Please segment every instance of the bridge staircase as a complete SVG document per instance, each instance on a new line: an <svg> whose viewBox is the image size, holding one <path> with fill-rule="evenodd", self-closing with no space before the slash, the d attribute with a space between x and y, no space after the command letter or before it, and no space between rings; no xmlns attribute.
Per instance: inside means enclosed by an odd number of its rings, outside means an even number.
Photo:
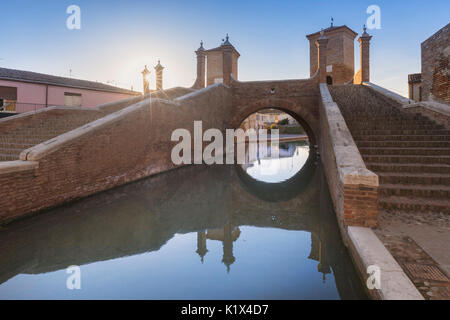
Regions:
<svg viewBox="0 0 450 320"><path fill-rule="evenodd" d="M91 110L86 110L73 108L70 110L61 109L57 111L49 109L39 114L40 118L37 121L31 118L32 113L29 114L28 121L23 119L13 119L14 117L3 119L9 121L21 121L24 125L16 126L12 129L3 128L4 123L0 123L0 161L13 161L18 160L22 151L51 139L113 113L121 110L138 101L125 102L125 100L100 106ZM171 100L195 91L188 88L176 87L161 91L157 91L150 94L152 98Z"/></svg>
<svg viewBox="0 0 450 320"><path fill-rule="evenodd" d="M21 127L10 130L0 134L0 161L11 161L18 160L21 152L26 149L51 139L64 133L79 127L85 124L96 120L100 117L105 115L95 112L88 112L85 114L73 114L42 118L38 121L34 121Z"/></svg>
<svg viewBox="0 0 450 320"><path fill-rule="evenodd" d="M379 191L379 210L389 213L405 212L410 213L432 213L450 214L450 130L424 116L402 110L399 104L364 86L358 85L348 85L344 86L331 86L330 91L334 100L338 105L342 113L368 169L377 174L380 182Z"/></svg>

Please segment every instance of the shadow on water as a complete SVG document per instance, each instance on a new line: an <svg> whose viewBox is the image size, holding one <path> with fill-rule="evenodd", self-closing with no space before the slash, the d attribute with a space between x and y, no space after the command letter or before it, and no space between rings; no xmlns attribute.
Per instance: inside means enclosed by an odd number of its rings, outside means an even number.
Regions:
<svg viewBox="0 0 450 320"><path fill-rule="evenodd" d="M341 240L327 186L320 167L312 158L297 175L282 184L269 186L246 176L243 170L234 166L191 166L178 169L114 189L12 224L0 232L0 298L22 298L17 292L19 284L31 287L36 277L57 271L64 272L69 265L95 266L118 261L135 258L142 253L156 255L152 266L160 264L162 268L179 268L168 274L162 269L152 285L162 293L141 293L143 284L135 284L136 290L129 289L109 297L107 291L115 291L102 283L96 291L80 297L159 298L323 298L360 299L365 297L359 280ZM271 280L256 278L248 286L267 282L263 290L272 290L263 296L245 288L236 289L232 281L243 282L244 277L251 278L252 272L261 268L274 276ZM281 246L272 251L280 255L291 247L307 250L310 254L290 253L280 262L269 256L269 248L250 246L253 233L261 246L268 241ZM310 284L304 288L300 284L312 277L318 278L313 274L334 279L331 290L320 283L317 288ZM215 262L203 260L208 251L209 258L214 254L222 255L222 262L228 271L217 269ZM176 257L171 257L170 265L162 255L175 242L180 242ZM289 275L278 279L289 265L302 270L301 274L293 273L292 277L301 277L293 282ZM192 289L188 294L177 293L181 285ZM217 282L217 289L211 288L210 282L202 284L202 278ZM42 290L52 290L51 285L41 281ZM139 279L144 283L149 274L139 274ZM177 272L191 275L176 278ZM209 294L223 289L223 295ZM62 293L55 298L71 298ZM287 239L299 235L291 244ZM292 288L285 283L300 283ZM121 268L119 261L111 267ZM253 261L246 261L245 256L252 257ZM172 288L167 294L163 294L168 287ZM178 241L180 235L188 238Z"/></svg>

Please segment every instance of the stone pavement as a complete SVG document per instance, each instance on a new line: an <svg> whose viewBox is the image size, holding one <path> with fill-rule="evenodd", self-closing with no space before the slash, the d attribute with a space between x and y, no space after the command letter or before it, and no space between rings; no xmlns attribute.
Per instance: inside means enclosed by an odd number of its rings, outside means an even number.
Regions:
<svg viewBox="0 0 450 320"><path fill-rule="evenodd" d="M380 239L418 289L425 299L436 300L450 300L450 216L445 214L435 213L425 213L421 214L405 213L395 212L397 213L380 212L380 227L374 231Z"/></svg>

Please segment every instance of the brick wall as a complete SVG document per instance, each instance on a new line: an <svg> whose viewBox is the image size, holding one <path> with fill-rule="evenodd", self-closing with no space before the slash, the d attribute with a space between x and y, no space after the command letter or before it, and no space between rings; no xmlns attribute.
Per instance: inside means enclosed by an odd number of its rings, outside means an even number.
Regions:
<svg viewBox="0 0 450 320"><path fill-rule="evenodd" d="M5 221L27 213L56 205L114 187L141 178L173 168L170 156L172 147L177 143L170 141L172 131L177 128L193 130L193 120L203 120L204 130L211 127L224 128L228 126L229 111L231 104L230 90L223 86L213 86L178 99L175 103L157 99L145 100L77 129L57 137L51 143L39 145L27 150L27 160L18 162L38 161L38 169L0 174L0 191L2 195L0 199L0 220Z"/></svg>
<svg viewBox="0 0 450 320"><path fill-rule="evenodd" d="M327 75L331 76L333 80L333 84L342 84L346 83L352 79L354 75L354 35L347 32L347 30L338 29L333 31L326 31L325 35L329 40L327 47L327 65L332 66L333 70L332 72L327 72ZM318 50L315 42L320 36L320 34L308 37L310 44L310 76L314 75L317 71L318 67Z"/></svg>
<svg viewBox="0 0 450 320"><path fill-rule="evenodd" d="M320 101L320 129L321 133L320 152L325 174L333 201L340 227L345 229L345 226L355 226L376 227L378 224L378 177L366 168L361 156L342 115L337 105L332 99L325 85L321 85L322 97Z"/></svg>
<svg viewBox="0 0 450 320"><path fill-rule="evenodd" d="M448 24L428 39L422 43L421 47L422 53L422 88L423 100L427 100L432 96L436 99L450 104L450 72L449 67L450 45L450 24Z"/></svg>
<svg viewBox="0 0 450 320"><path fill-rule="evenodd" d="M276 108L280 109L294 117L305 129L313 145L319 136L319 125L318 127L319 113L318 106L319 92L317 82L319 78L314 78L303 80L269 81L239 82L240 81L232 81L233 103L232 124L233 128L239 127L241 122L250 115L255 112L265 108Z"/></svg>

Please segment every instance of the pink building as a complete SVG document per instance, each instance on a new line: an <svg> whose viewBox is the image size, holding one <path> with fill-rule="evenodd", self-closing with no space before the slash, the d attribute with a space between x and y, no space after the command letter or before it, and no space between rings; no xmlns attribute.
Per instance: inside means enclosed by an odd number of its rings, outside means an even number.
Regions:
<svg viewBox="0 0 450 320"><path fill-rule="evenodd" d="M127 98L141 94L141 93L96 82L55 76L32 72L0 68L0 112L7 112L18 113L32 111L44 108L50 106L72 106L95 107L102 104Z"/></svg>

